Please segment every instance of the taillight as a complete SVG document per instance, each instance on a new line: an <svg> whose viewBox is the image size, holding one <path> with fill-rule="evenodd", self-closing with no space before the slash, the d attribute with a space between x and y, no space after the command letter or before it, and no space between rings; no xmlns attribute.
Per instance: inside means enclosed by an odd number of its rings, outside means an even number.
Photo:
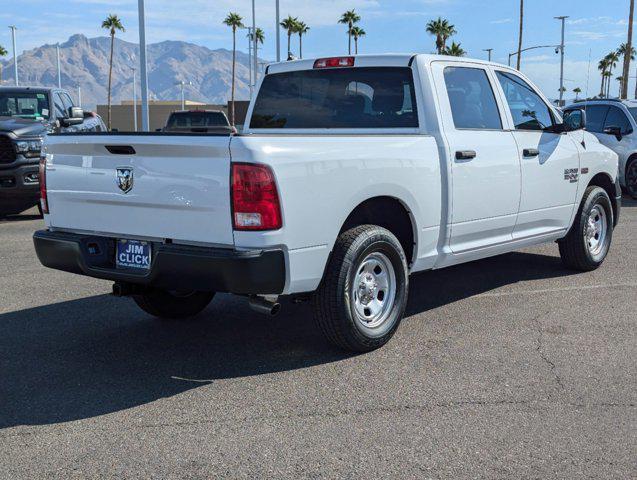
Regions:
<svg viewBox="0 0 637 480"><path fill-rule="evenodd" d="M235 230L274 230L282 227L282 222L279 198L273 173L268 166L244 163L232 163L232 187L231 191L233 215L233 226Z"/></svg>
<svg viewBox="0 0 637 480"><path fill-rule="evenodd" d="M43 214L48 214L49 212L46 183L46 156L42 155L40 158L39 167L39 177L40 199L40 203Z"/></svg>
<svg viewBox="0 0 637 480"><path fill-rule="evenodd" d="M355 62L355 57L333 57L331 58L325 58L317 59L314 63L314 69L327 68L350 67L353 67Z"/></svg>

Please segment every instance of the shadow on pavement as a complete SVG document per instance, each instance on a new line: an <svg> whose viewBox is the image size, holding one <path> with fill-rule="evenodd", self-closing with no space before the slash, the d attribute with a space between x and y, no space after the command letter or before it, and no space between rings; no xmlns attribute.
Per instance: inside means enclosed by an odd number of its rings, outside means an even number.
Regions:
<svg viewBox="0 0 637 480"><path fill-rule="evenodd" d="M138 310L131 300L100 295L0 315L0 428L21 425L41 425L94 417L145 404L164 397L169 397L219 379L242 377L303 368L337 361L349 357L325 342L311 319L311 306L286 303L278 317L270 318L251 312L243 299L227 295L219 295L202 315L190 321L168 322L155 320ZM559 258L529 253L514 253L435 272L426 272L412 277L411 292L407 312L409 316L509 284L525 280L563 276L570 273L561 267Z"/></svg>

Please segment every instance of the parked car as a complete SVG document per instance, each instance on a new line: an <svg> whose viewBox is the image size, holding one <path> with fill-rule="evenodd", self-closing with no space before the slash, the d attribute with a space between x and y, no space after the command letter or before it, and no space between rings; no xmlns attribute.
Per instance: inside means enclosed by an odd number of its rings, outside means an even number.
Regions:
<svg viewBox="0 0 637 480"><path fill-rule="evenodd" d="M578 109L586 111L587 123L586 129L598 138L600 142L618 154L619 160L619 178L622 186L633 199L637 199L637 101L631 100L600 99L596 100L578 102L569 106L564 110L571 111Z"/></svg>
<svg viewBox="0 0 637 480"><path fill-rule="evenodd" d="M38 258L47 267L113 281L115 295L131 295L141 308L155 317L182 318L200 313L218 291L246 295L256 310L275 313L280 294L313 301L315 318L328 340L352 351L367 351L384 345L398 328L406 306L410 273L450 266L556 240L565 266L578 270L594 270L605 260L620 212L621 198L617 175L617 155L583 130L585 115L573 111L565 121L525 76L510 68L482 61L426 55L377 55L292 61L269 66L248 112L245 131L242 135L137 135L85 134L48 136L42 168L46 174L42 202L47 227L33 235Z"/></svg>
<svg viewBox="0 0 637 480"><path fill-rule="evenodd" d="M161 131L176 133L219 133L224 134L237 133L236 129L231 125L223 111L211 110L187 110L172 112L169 117L165 126Z"/></svg>
<svg viewBox="0 0 637 480"><path fill-rule="evenodd" d="M104 131L97 127L98 119L85 120L83 110L75 106L71 97L67 91L55 88L37 87L0 87L0 217L21 212L39 204L39 187L38 176L41 142L46 134L59 132Z"/></svg>

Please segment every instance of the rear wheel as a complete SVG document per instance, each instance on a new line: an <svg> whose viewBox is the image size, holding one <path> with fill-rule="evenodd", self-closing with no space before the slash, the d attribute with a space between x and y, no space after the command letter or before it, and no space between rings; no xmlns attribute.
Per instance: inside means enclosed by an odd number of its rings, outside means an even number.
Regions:
<svg viewBox="0 0 637 480"><path fill-rule="evenodd" d="M625 173L625 177L626 191L633 199L637 199L637 158L632 158L626 166Z"/></svg>
<svg viewBox="0 0 637 480"><path fill-rule="evenodd" d="M328 340L340 347L349 350L359 352L371 351L387 343L396 330L403 316L407 300L408 288L408 273L406 259L400 243L394 235L386 229L372 225L363 225L351 229L341 234L337 240L322 283L314 297L314 307L316 321Z"/></svg>
<svg viewBox="0 0 637 480"><path fill-rule="evenodd" d="M610 199L606 191L599 187L589 186L586 190L573 225L567 236L558 242L560 254L563 262L567 267L583 271L588 271L596 269L603 263L611 244L613 229L613 212Z"/></svg>
<svg viewBox="0 0 637 480"><path fill-rule="evenodd" d="M214 292L182 292L154 289L143 294L133 296L134 300L139 307L147 313L156 317L166 319L181 319L194 316L203 311L214 297Z"/></svg>

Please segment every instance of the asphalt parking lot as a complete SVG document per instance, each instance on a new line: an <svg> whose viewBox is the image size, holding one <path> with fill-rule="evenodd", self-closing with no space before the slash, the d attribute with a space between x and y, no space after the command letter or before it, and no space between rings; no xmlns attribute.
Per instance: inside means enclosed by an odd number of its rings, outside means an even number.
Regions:
<svg viewBox="0 0 637 480"><path fill-rule="evenodd" d="M547 245L441 271L413 275L407 318L388 347L366 355L348 356L326 344L313 324L309 305L284 304L281 315L272 319L252 312L240 298L220 294L202 316L183 323L158 322L136 308L131 300L109 297L110 283L44 269L35 258L30 236L42 221L29 214L0 221L0 474L4 478L238 478L480 478L637 478L637 202L625 199L620 225L616 228L610 255L600 270L580 275L561 268L556 245Z"/></svg>

